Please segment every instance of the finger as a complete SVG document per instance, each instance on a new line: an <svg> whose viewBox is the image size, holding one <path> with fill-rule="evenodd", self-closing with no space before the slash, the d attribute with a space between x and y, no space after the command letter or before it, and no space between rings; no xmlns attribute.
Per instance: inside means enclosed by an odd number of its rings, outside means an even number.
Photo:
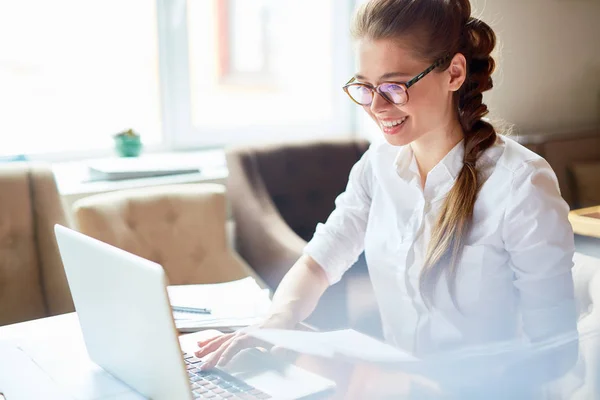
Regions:
<svg viewBox="0 0 600 400"><path fill-rule="evenodd" d="M203 347L211 342L216 339L225 335L224 333L217 331L215 331L215 335L210 337L204 338L201 340L197 342L197 344L199 347Z"/></svg>
<svg viewBox="0 0 600 400"><path fill-rule="evenodd" d="M201 365L200 370L204 371L205 370L211 369L215 367L224 351L227 350L228 346L236 339L237 335L232 336L218 347L210 356L206 357L203 364Z"/></svg>
<svg viewBox="0 0 600 400"><path fill-rule="evenodd" d="M226 335L223 335L216 338L202 347L198 351L194 352L197 357L201 358L215 351L227 341L232 338L234 334L230 334Z"/></svg>
<svg viewBox="0 0 600 400"><path fill-rule="evenodd" d="M228 335L224 335L213 339L202 346L195 352L196 356L200 357L204 356L213 351L217 348L225 341L228 339Z"/></svg>
<svg viewBox="0 0 600 400"><path fill-rule="evenodd" d="M226 365L234 356L242 350L246 348L257 347L260 343L259 341L247 335L242 334L236 338L230 343L228 347L222 354L220 359L217 364L218 367L222 367Z"/></svg>

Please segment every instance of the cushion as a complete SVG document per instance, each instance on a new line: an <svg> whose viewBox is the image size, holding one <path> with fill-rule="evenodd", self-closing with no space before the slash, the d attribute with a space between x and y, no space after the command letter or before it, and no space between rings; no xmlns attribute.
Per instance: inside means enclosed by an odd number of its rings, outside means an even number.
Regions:
<svg viewBox="0 0 600 400"><path fill-rule="evenodd" d="M576 206L581 208L600 205L600 162L586 162L582 163L574 163L568 168L571 175L576 201Z"/></svg>

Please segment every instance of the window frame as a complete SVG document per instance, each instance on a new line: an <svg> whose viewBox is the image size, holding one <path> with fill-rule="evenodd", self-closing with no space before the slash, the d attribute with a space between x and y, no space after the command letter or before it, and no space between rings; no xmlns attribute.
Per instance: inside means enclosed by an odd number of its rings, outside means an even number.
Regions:
<svg viewBox="0 0 600 400"><path fill-rule="evenodd" d="M333 9L331 25L331 40L335 40L332 55L332 80L341 84L332 86L333 118L325 123L319 124L299 124L292 126L259 126L242 130L238 128L225 128L206 130L194 128L192 122L190 72L189 68L188 37L187 0L156 0L157 12L157 24L159 83L162 140L159 144L144 146L144 153L151 153L187 150L207 149L242 143L273 142L356 136L356 112L351 103L347 101L341 87L347 76L352 74L353 61L349 25L354 7L354 0L332 0ZM114 151L110 148L95 150L24 154L29 160L54 162L114 156Z"/></svg>

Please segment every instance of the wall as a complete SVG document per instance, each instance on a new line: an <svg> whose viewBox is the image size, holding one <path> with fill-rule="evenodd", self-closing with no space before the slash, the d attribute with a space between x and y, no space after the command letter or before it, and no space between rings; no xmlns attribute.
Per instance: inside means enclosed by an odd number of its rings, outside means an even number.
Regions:
<svg viewBox="0 0 600 400"><path fill-rule="evenodd" d="M499 71L494 75L495 87L485 98L494 116L515 124L519 132L575 129L600 123L600 22L600 0L471 0L474 7L483 20L489 23L497 33L500 40L499 55Z"/></svg>
<svg viewBox="0 0 600 400"><path fill-rule="evenodd" d="M600 124L600 0L471 0L475 14L493 27L499 38L498 60L499 67L494 76L495 88L484 96L491 112L490 116L514 124L518 133L575 130ZM358 121L358 128L362 135L373 138L379 135L371 122L360 111Z"/></svg>

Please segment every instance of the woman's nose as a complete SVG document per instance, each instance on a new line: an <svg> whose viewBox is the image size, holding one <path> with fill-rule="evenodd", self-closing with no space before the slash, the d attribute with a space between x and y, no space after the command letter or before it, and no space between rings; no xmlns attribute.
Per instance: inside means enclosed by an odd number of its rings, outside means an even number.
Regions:
<svg viewBox="0 0 600 400"><path fill-rule="evenodd" d="M370 106L371 111L375 114L377 114L393 106L393 105L383 98L383 96L376 92L375 92L373 96L373 98L372 102Z"/></svg>

